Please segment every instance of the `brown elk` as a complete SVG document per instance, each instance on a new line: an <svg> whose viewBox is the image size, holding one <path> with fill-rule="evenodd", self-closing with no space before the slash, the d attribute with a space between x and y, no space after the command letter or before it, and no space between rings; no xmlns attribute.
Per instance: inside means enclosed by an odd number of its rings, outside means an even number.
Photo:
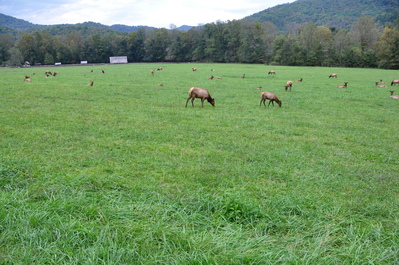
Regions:
<svg viewBox="0 0 399 265"><path fill-rule="evenodd" d="M272 70L268 72L268 76L270 74L275 74L277 73L273 70Z"/></svg>
<svg viewBox="0 0 399 265"><path fill-rule="evenodd" d="M397 99L399 99L399 95L393 95L394 91L390 91L390 98Z"/></svg>
<svg viewBox="0 0 399 265"><path fill-rule="evenodd" d="M292 90L292 81L287 81L286 85L285 86L285 90L287 91L289 87L290 93Z"/></svg>
<svg viewBox="0 0 399 265"><path fill-rule="evenodd" d="M391 82L391 86L397 84L399 84L399 79L396 79Z"/></svg>
<svg viewBox="0 0 399 265"><path fill-rule="evenodd" d="M197 71L197 68L193 67L192 66L192 71Z"/></svg>
<svg viewBox="0 0 399 265"><path fill-rule="evenodd" d="M208 79L212 79L210 80L214 79L214 77L212 74L209 78L208 76Z"/></svg>
<svg viewBox="0 0 399 265"><path fill-rule="evenodd" d="M158 67L157 70L158 71L162 71L164 69L162 67Z"/></svg>
<svg viewBox="0 0 399 265"><path fill-rule="evenodd" d="M388 82L386 82L381 79L380 78L380 82L378 83L386 84Z"/></svg>
<svg viewBox="0 0 399 265"><path fill-rule="evenodd" d="M346 88L348 83L349 82L344 82L344 85L340 85L336 87L338 88Z"/></svg>
<svg viewBox="0 0 399 265"><path fill-rule="evenodd" d="M59 73L55 71L54 70L53 75L54 77Z"/></svg>
<svg viewBox="0 0 399 265"><path fill-rule="evenodd" d="M28 82L32 81L31 80L29 76L25 76L24 81Z"/></svg>
<svg viewBox="0 0 399 265"><path fill-rule="evenodd" d="M376 85L376 87L387 87L384 85L382 85L377 82L375 83Z"/></svg>
<svg viewBox="0 0 399 265"><path fill-rule="evenodd" d="M163 86L163 83L159 83L158 86Z"/></svg>
<svg viewBox="0 0 399 265"><path fill-rule="evenodd" d="M335 73L332 74L331 75L330 73L329 78L333 77L337 78L337 74Z"/></svg>
<svg viewBox="0 0 399 265"><path fill-rule="evenodd" d="M187 107L188 102L191 98L192 105L194 108L194 104L193 103L195 98L199 98L201 99L202 107L205 99L213 106L215 106L215 102L214 97L213 99L208 91L208 90L196 87L193 87L189 89L189 96L187 99L185 107Z"/></svg>
<svg viewBox="0 0 399 265"><path fill-rule="evenodd" d="M240 78L240 79L244 79L245 78L245 74L243 74Z"/></svg>
<svg viewBox="0 0 399 265"><path fill-rule="evenodd" d="M265 101L268 100L269 100L269 102L268 106L269 106L271 102L274 107L274 102L276 102L281 108L282 103L277 97L275 94L268 92L262 92L261 95L260 105L261 107L263 101L264 106L266 106Z"/></svg>
<svg viewBox="0 0 399 265"><path fill-rule="evenodd" d="M303 80L303 78L302 78L298 80L295 80L295 82L302 82Z"/></svg>
<svg viewBox="0 0 399 265"><path fill-rule="evenodd" d="M45 75L52 75L52 72L48 70L46 70L45 73Z"/></svg>
<svg viewBox="0 0 399 265"><path fill-rule="evenodd" d="M151 75L154 76L155 72L154 70L151 70Z"/></svg>
<svg viewBox="0 0 399 265"><path fill-rule="evenodd" d="M94 82L95 81L91 81L88 85L87 83L87 86L93 86Z"/></svg>

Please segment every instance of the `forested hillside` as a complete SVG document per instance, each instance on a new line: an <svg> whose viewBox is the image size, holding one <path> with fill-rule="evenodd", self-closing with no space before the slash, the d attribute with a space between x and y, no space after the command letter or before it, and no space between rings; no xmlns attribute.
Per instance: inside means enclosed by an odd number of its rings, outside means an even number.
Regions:
<svg viewBox="0 0 399 265"><path fill-rule="evenodd" d="M265 10L247 17L245 19L251 22L264 22L269 21L276 25L278 29L285 31L291 28L296 24L300 24L308 22L313 22L319 26L349 29L354 22L361 16L371 16L377 22L384 26L388 22L393 22L399 14L399 0L309 0L298 0L292 3L279 5Z"/></svg>
<svg viewBox="0 0 399 265"><path fill-rule="evenodd" d="M53 64L58 61L64 64L86 61L93 63L108 63L110 56L127 56L129 62L213 62L258 63L306 66L376 67L395 69L399 69L399 19L393 15L398 11L392 7L397 5L397 0L324 0L299 0L291 4L278 6L272 9L284 13L287 20L282 18L275 23L268 20L255 22L248 18L224 22L219 21L183 31L176 28L168 30L164 28L157 29L143 26L136 28L120 25L110 27L92 21L74 25L59 25L34 28L33 24L23 31L16 21L7 18L8 25L0 24L0 65L20 66L24 61L29 61L31 65L40 64ZM298 20L289 24L289 30L281 30L280 21L289 21ZM345 20L340 13L345 13L348 6L356 8ZM369 8L360 11L356 3L363 7L366 2ZM328 21L326 14L331 14L331 9L336 10ZM385 13L377 13L370 9L384 10ZM299 18L307 21L300 22ZM27 28L26 21L22 21Z"/></svg>

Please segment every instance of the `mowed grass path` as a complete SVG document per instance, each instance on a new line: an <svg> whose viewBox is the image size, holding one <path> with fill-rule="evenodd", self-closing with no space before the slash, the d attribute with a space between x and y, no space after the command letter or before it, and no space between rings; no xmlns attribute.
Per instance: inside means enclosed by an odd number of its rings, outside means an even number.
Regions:
<svg viewBox="0 0 399 265"><path fill-rule="evenodd" d="M0 264L399 264L399 101L389 98L389 91L396 87L377 88L374 83L382 79L388 82L399 78L398 72L389 70L274 66L237 64L130 64L64 67L0 69ZM202 109L198 98L185 109L188 89L193 86L207 88L216 101L216 108L205 101ZM260 93L258 86L277 95L282 102L282 107L259 107ZM286 81L301 79L303 83L294 83L292 92L283 91ZM44 70L58 71L58 76L45 78ZM150 70L160 66L164 68L151 77ZM31 82L23 82L24 75L31 76ZM348 88L336 88L344 82L348 82ZM327 77L332 73L338 73L338 79ZM223 79L208 80L212 74ZM268 70L275 70L277 75L268 75ZM86 85L91 81L95 81L93 88Z"/></svg>

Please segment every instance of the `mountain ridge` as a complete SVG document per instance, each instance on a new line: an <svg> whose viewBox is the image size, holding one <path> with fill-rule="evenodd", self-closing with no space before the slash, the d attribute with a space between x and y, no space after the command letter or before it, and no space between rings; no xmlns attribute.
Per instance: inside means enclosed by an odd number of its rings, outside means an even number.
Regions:
<svg viewBox="0 0 399 265"><path fill-rule="evenodd" d="M295 2L283 4L271 7L238 20L246 20L250 22L272 22L282 33L292 28L297 24L309 22L313 22L317 25L332 28L348 28L361 16L370 16L376 21L383 25L388 22L393 23L399 16L399 0L296 0ZM79 26L95 28L108 31L115 31L123 33L129 33L137 31L141 28L156 29L155 27L141 25L139 26L132 26L120 24L116 24L109 26L100 23L88 21L83 23L50 25L44 25L36 24L4 14L0 13L0 33L16 33L22 31L27 31L37 29L47 29L53 27L59 28L62 27L71 28ZM183 31L187 31L194 26L183 25L172 29Z"/></svg>

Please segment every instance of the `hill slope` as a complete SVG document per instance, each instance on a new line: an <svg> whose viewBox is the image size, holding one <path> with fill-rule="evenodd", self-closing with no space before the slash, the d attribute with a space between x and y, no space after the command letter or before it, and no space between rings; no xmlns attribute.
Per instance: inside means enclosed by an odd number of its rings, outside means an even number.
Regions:
<svg viewBox="0 0 399 265"><path fill-rule="evenodd" d="M307 22L313 22L317 25L327 27L348 28L361 16L372 16L374 20L384 24L387 22L394 22L399 13L399 0L298 0L292 3L279 5L262 11L244 18L246 20L253 22L263 22L270 21L274 23L279 29L284 31L288 29L294 24L299 24Z"/></svg>

